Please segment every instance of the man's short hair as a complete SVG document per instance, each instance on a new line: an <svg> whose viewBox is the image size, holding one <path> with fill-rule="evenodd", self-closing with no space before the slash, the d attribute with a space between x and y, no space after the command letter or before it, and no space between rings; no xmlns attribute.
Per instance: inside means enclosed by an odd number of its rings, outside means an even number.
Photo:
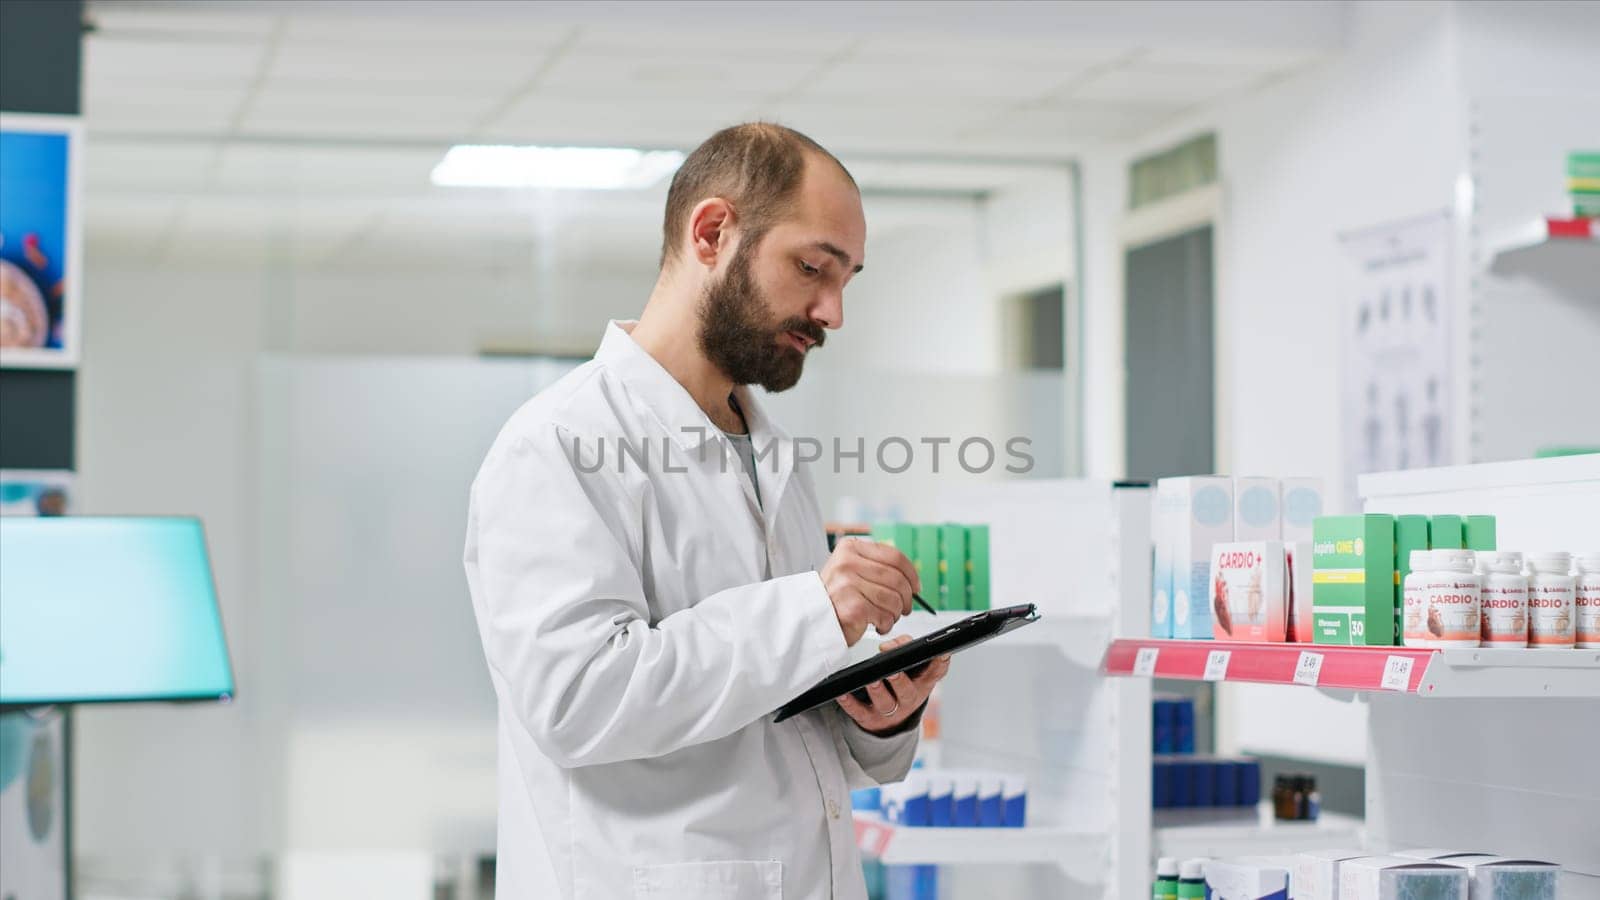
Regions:
<svg viewBox="0 0 1600 900"><path fill-rule="evenodd" d="M672 177L665 208L661 262L663 267L680 253L679 246L693 208L706 198L721 197L734 206L744 240L754 242L792 210L802 180L807 153L815 154L834 163L854 186L854 179L836 157L802 132L775 123L757 122L731 126L717 132L692 151Z"/></svg>

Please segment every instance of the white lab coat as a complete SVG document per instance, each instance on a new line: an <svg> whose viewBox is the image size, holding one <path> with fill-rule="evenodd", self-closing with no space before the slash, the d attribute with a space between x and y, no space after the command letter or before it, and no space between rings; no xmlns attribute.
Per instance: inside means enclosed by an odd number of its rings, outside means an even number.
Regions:
<svg viewBox="0 0 1600 900"><path fill-rule="evenodd" d="M794 444L767 419L755 397L738 389L756 449L777 448L757 463L761 507L729 442L687 393L617 322L609 325L596 357L518 409L499 435L472 486L465 563L475 614L499 705L498 898L745 900L865 900L848 790L903 778L916 749L916 732L880 739L861 730L833 704L774 725L772 711L847 662L847 646L817 571L828 556L822 521L810 476L795 463ZM619 465L619 438L633 449Z"/></svg>

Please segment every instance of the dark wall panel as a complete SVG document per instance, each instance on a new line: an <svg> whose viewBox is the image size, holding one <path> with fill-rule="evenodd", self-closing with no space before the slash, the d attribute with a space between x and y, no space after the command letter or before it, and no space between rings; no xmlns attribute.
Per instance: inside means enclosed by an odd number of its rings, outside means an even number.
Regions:
<svg viewBox="0 0 1600 900"><path fill-rule="evenodd" d="M76 115L80 110L80 77L83 5L79 0L0 0L0 111ZM71 371L0 369L0 468L74 468L75 373Z"/></svg>
<svg viewBox="0 0 1600 900"><path fill-rule="evenodd" d="M0 111L78 115L80 108L80 62L83 7L79 0L3 0L0 4Z"/></svg>

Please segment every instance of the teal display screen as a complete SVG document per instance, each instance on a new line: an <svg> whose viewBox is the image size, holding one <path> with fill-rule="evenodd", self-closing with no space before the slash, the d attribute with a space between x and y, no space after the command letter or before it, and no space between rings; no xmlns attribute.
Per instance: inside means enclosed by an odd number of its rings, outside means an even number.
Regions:
<svg viewBox="0 0 1600 900"><path fill-rule="evenodd" d="M177 517L104 517L12 518L0 518L0 705L146 700L230 699L234 686L202 525L197 519Z"/></svg>

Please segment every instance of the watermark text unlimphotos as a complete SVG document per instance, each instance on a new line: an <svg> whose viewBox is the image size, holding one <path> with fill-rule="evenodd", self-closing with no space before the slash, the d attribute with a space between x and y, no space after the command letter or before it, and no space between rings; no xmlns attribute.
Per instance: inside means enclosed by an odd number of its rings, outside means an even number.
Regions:
<svg viewBox="0 0 1600 900"><path fill-rule="evenodd" d="M1034 468L1030 437L1017 436L996 440L981 436L889 436L870 440L866 437L824 439L803 436L790 438L751 438L749 453L756 465L777 473L786 460L838 474L874 471L894 475L910 472L933 473L961 471L982 475L998 467L1011 474L1027 474ZM684 427L681 441L668 437L563 437L580 472L588 474L604 470L673 473L686 473L714 462L724 472L740 465L730 441L713 438L710 428Z"/></svg>

